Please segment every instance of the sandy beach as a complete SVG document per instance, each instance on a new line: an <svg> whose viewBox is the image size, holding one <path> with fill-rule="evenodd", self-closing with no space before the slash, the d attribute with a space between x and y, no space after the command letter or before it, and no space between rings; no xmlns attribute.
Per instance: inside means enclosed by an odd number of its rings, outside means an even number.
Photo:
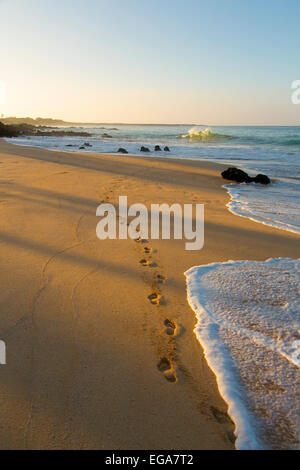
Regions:
<svg viewBox="0 0 300 470"><path fill-rule="evenodd" d="M201 348L194 334L195 316L187 303L184 272L193 266L227 260L265 260L271 257L300 257L299 236L231 214L225 206L230 200L220 176L223 166L214 163L169 159L56 152L30 147L17 146L0 139L0 255L1 259L0 284L0 337L7 345L7 366L1 366L0 397L0 449L234 449L234 426L227 414L227 406L219 394L215 376L208 367ZM119 195L127 195L129 204L139 202L149 207L152 203L205 203L205 245L201 251L185 251L185 240L150 240L146 243L123 240L100 241L96 236L96 209L101 202L118 203ZM158 366L162 358L170 361L177 382L170 382ZM152 305L147 296L159 292L163 300L160 306ZM146 258L151 266L143 266L140 261Z"/></svg>

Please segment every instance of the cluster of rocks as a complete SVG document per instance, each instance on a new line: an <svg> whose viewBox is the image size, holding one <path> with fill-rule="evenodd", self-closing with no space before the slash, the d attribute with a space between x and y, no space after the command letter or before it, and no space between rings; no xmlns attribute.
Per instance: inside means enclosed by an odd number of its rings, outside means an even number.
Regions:
<svg viewBox="0 0 300 470"><path fill-rule="evenodd" d="M150 149L147 147L142 146L140 150L142 152L150 152ZM154 151L159 152L157 151L162 151L161 147L158 145L156 145L154 149ZM170 152L170 151L169 147L165 146L167 147L164 147L164 151L166 152Z"/></svg>
<svg viewBox="0 0 300 470"><path fill-rule="evenodd" d="M20 135L15 128L15 126L6 125L1 122L0 123L0 137L8 137L8 138L12 137L16 137L19 135Z"/></svg>
<svg viewBox="0 0 300 470"><path fill-rule="evenodd" d="M90 133L78 131L61 131L63 130L55 131L47 131L33 130L32 133L25 132L24 135L38 136L45 137L43 136L58 137L76 137L89 137L93 134Z"/></svg>
<svg viewBox="0 0 300 470"><path fill-rule="evenodd" d="M140 152L149 153L150 151L150 149L148 147L142 146L140 150ZM118 153L128 154L128 152L127 150L123 148L119 148ZM159 152L157 151L162 151L161 147L158 144L156 147L155 145L154 151ZM164 147L164 151L166 152L170 152L170 150L168 146Z"/></svg>
<svg viewBox="0 0 300 470"><path fill-rule="evenodd" d="M231 167L221 173L223 178L228 180L233 181L240 183L253 183L251 182L267 185L271 183L271 181L269 177L263 174L258 174L257 176L253 177L250 176L245 172L244 171L234 167Z"/></svg>

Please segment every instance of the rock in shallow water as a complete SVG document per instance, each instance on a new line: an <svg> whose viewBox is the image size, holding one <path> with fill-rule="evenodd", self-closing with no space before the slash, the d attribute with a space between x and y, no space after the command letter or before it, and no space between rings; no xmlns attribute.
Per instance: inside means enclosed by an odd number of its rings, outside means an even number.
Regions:
<svg viewBox="0 0 300 470"><path fill-rule="evenodd" d="M118 153L128 154L128 151L127 150L123 148L119 148Z"/></svg>
<svg viewBox="0 0 300 470"><path fill-rule="evenodd" d="M234 181L241 183L246 182L246 183L251 182L251 179L247 173L237 168L228 168L228 169L222 172L222 177L229 180Z"/></svg>
<svg viewBox="0 0 300 470"><path fill-rule="evenodd" d="M253 181L256 183L264 184L266 185L271 183L271 181L269 177L263 174L258 174L254 179L253 177Z"/></svg>
<svg viewBox="0 0 300 470"><path fill-rule="evenodd" d="M228 180L233 181L240 183L249 183L253 182L267 185L271 183L271 181L269 177L265 175L261 174L257 175L256 177L252 177L250 176L245 172L244 171L234 167L231 167L221 173L223 178Z"/></svg>

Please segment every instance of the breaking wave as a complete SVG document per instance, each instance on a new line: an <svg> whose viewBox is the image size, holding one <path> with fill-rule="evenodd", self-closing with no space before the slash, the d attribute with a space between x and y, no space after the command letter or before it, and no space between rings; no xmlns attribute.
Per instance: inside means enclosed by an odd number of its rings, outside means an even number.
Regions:
<svg viewBox="0 0 300 470"><path fill-rule="evenodd" d="M196 127L194 127L189 130L187 134L183 134L177 137L187 139L198 141L202 141L206 142L220 140L225 140L234 139L231 136L214 133L210 128Z"/></svg>

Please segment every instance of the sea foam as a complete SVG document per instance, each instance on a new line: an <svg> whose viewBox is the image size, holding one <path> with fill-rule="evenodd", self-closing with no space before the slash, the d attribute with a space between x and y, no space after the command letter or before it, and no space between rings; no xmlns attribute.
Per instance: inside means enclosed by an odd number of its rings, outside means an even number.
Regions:
<svg viewBox="0 0 300 470"><path fill-rule="evenodd" d="M270 226L295 233L300 234L299 203L299 183L278 181L268 186L263 186L255 183L249 184L232 184L224 185L232 199L226 206L233 214L248 218L254 221Z"/></svg>
<svg viewBox="0 0 300 470"><path fill-rule="evenodd" d="M204 128L200 126L195 126L189 130L187 134L183 134L178 136L178 137L197 141L209 142L219 140L223 140L232 139L232 137L231 136L219 134L212 131L211 128Z"/></svg>
<svg viewBox="0 0 300 470"><path fill-rule="evenodd" d="M186 272L188 297L189 304L196 314L198 322L194 332L204 349L208 363L216 375L219 390L229 407L229 413L236 426L236 448L241 449L300 449L300 443L300 333L299 302L300 260L278 258L264 262L252 261L233 261L193 267Z"/></svg>

